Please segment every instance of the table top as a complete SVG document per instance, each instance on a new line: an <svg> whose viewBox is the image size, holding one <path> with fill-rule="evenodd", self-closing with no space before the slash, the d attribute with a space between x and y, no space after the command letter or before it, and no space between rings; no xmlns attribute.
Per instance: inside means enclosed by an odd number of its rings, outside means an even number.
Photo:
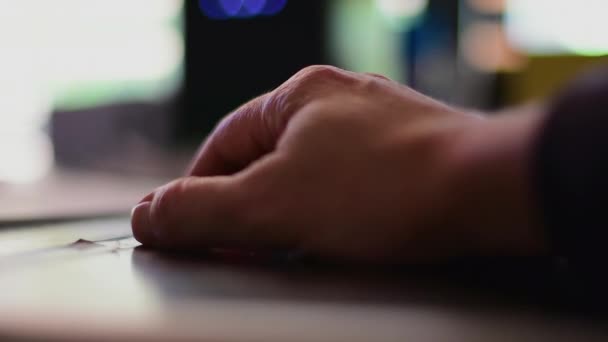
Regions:
<svg viewBox="0 0 608 342"><path fill-rule="evenodd" d="M31 183L19 184L0 183L0 226L36 220L61 219L79 217L89 217L93 215L122 213L127 214L135 203L155 188L169 181L171 178L118 175L118 174L56 168L42 179Z"/></svg>
<svg viewBox="0 0 608 342"><path fill-rule="evenodd" d="M537 341L608 340L604 316L573 310L561 300L564 296L553 273L538 260L458 262L453 265L379 268L332 265L292 260L270 260L217 257L209 254L191 255L167 254L143 248L131 238L128 217L117 217L92 220L4 228L0 233L0 340L88 341L107 340L185 341L198 340L223 341L462 341Z"/></svg>

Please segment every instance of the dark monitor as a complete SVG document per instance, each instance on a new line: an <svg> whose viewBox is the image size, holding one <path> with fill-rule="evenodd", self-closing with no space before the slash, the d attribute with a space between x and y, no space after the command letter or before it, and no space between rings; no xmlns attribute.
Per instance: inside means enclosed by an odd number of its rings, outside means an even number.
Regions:
<svg viewBox="0 0 608 342"><path fill-rule="evenodd" d="M308 65L327 62L324 51L325 43L325 2L318 0L306 1L294 0L240 1L205 0L187 0L185 6L185 35L186 46L184 90L177 125L177 135L180 141L191 142L200 141L214 126L219 119L246 101L276 87L300 69ZM258 6L258 14L249 12L247 5L253 7ZM263 14L264 7L273 7Z"/></svg>

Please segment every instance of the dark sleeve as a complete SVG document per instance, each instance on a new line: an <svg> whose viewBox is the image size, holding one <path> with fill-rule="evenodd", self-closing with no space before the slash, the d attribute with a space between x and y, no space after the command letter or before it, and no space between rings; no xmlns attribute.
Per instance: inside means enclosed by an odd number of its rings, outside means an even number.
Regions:
<svg viewBox="0 0 608 342"><path fill-rule="evenodd" d="M549 108L549 114L539 134L534 155L534 180L539 196L543 219L556 254L564 257L572 266L597 279L600 277L607 278L608 270L608 68L588 74L573 83L555 97Z"/></svg>

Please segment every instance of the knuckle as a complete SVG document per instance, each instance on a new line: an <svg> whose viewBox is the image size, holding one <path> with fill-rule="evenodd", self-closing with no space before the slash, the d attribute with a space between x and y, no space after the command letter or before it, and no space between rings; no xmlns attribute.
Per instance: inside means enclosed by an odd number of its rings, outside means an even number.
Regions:
<svg viewBox="0 0 608 342"><path fill-rule="evenodd" d="M371 72L367 72L363 74L366 75L370 77L374 78L378 80L394 82L391 79L381 74Z"/></svg>
<svg viewBox="0 0 608 342"><path fill-rule="evenodd" d="M307 108L307 112L310 123L313 128L321 130L332 130L337 127L344 127L344 124L352 121L352 116L350 112L339 110L334 102L322 99L322 100L312 102Z"/></svg>
<svg viewBox="0 0 608 342"><path fill-rule="evenodd" d="M312 65L302 69L298 74L309 77L314 78L323 78L334 77L337 75L341 74L341 73L339 68L327 65Z"/></svg>
<svg viewBox="0 0 608 342"><path fill-rule="evenodd" d="M292 92L290 87L282 87L267 95L262 105L263 109L261 112L263 119L272 122L277 121L277 117L288 117L290 112L294 111L298 96L293 96Z"/></svg>
<svg viewBox="0 0 608 342"><path fill-rule="evenodd" d="M270 94L267 99L266 104L280 113L292 113L307 103L317 98L322 97L338 90L342 86L353 83L356 79L339 68L327 65L313 65L304 68L298 72L282 85Z"/></svg>
<svg viewBox="0 0 608 342"><path fill-rule="evenodd" d="M314 66L309 66L303 69L297 73L295 78L298 83L304 86L309 86L317 84L324 84L330 82L337 82L350 80L350 77L342 70L336 67L331 66L327 65L312 65Z"/></svg>
<svg viewBox="0 0 608 342"><path fill-rule="evenodd" d="M218 128L223 128L239 124L248 119L254 117L260 113L264 109L260 107L264 102L264 98L268 95L263 95L244 104L222 119L218 125Z"/></svg>
<svg viewBox="0 0 608 342"><path fill-rule="evenodd" d="M362 80L359 85L359 89L363 92L370 94L376 94L381 91L386 92L389 88L392 85L386 81L379 78L367 78L369 79Z"/></svg>

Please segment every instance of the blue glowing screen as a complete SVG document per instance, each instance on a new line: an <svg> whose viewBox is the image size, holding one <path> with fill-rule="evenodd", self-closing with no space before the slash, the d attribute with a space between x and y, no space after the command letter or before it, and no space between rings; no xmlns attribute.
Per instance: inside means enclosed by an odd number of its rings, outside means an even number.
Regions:
<svg viewBox="0 0 608 342"><path fill-rule="evenodd" d="M287 0L199 0L199 5L203 13L209 18L218 20L238 18L249 18L257 16L271 16L281 12L286 5Z"/></svg>

